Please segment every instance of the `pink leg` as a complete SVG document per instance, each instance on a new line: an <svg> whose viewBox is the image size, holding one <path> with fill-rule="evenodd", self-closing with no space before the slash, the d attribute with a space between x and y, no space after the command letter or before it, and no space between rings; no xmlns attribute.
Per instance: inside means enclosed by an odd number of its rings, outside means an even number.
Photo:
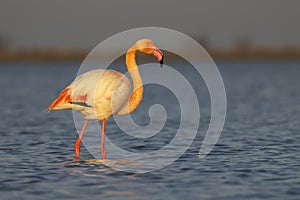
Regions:
<svg viewBox="0 0 300 200"><path fill-rule="evenodd" d="M80 155L80 146L81 140L85 132L88 122L88 121L89 120L85 119L84 123L78 138L74 146L75 148L76 153L75 158L75 159L79 159Z"/></svg>
<svg viewBox="0 0 300 200"><path fill-rule="evenodd" d="M102 159L106 159L105 143L105 130L106 120L102 120L102 134L101 145L101 149Z"/></svg>

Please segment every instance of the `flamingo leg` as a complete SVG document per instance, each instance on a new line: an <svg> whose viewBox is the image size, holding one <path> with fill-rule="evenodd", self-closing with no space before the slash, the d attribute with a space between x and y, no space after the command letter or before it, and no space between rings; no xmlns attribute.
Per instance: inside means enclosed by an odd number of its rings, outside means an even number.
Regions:
<svg viewBox="0 0 300 200"><path fill-rule="evenodd" d="M79 159L80 155L80 146L81 140L85 132L88 122L88 121L89 120L85 119L84 123L78 138L74 146L75 148L76 156L75 154L75 159Z"/></svg>
<svg viewBox="0 0 300 200"><path fill-rule="evenodd" d="M102 120L102 134L101 145L101 149L102 159L106 159L105 143L105 130L106 120Z"/></svg>

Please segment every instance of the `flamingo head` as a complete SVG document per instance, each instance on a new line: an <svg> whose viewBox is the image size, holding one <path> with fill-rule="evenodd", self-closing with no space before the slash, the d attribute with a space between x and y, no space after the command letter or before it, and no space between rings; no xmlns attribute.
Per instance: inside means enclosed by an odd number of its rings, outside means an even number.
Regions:
<svg viewBox="0 0 300 200"><path fill-rule="evenodd" d="M163 63L163 54L161 50L157 48L151 40L147 39L141 39L137 41L135 45L136 45L138 51L148 54L153 54L157 59L161 65L162 67Z"/></svg>

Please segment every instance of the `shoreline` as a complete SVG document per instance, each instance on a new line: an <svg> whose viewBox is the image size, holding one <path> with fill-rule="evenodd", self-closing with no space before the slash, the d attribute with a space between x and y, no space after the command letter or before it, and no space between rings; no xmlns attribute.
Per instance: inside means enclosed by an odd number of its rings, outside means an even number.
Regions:
<svg viewBox="0 0 300 200"><path fill-rule="evenodd" d="M296 49L269 49L257 48L259 49L238 50L234 49L225 51L215 50L207 50L211 58L215 60L222 60L226 61L235 60L281 60L300 60L300 50ZM77 50L24 50L20 51L4 50L0 50L0 61L83 61L87 55L88 55L89 51ZM178 59L176 55L166 52L165 55L175 60ZM99 56L98 59L105 59L105 55L104 57Z"/></svg>

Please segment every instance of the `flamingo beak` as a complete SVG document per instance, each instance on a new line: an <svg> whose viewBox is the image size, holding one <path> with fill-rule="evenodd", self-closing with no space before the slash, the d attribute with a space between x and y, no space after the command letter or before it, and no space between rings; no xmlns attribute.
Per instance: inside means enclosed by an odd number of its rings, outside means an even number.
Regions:
<svg viewBox="0 0 300 200"><path fill-rule="evenodd" d="M159 62L161 67L163 67L163 62L164 58L162 54L162 57L160 61Z"/></svg>

